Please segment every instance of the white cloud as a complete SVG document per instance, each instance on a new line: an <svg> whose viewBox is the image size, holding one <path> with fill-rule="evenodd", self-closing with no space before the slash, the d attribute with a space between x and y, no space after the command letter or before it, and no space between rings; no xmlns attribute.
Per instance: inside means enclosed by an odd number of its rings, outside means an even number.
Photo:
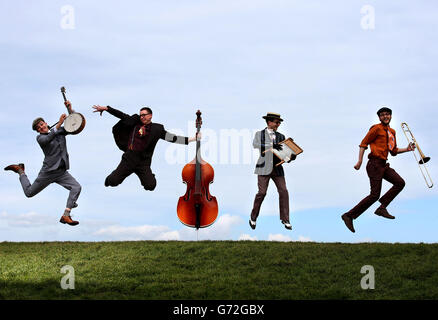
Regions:
<svg viewBox="0 0 438 320"><path fill-rule="evenodd" d="M238 239L240 241L250 240L251 241L256 241L257 239L257 237L255 236L253 237L247 234L241 234Z"/></svg>
<svg viewBox="0 0 438 320"><path fill-rule="evenodd" d="M16 227L20 228L24 227L28 228L29 227L36 227L45 226L53 224L55 218L52 216L41 214L35 212L31 212L20 214L14 215L16 214L10 214L3 211L0 215L1 222L6 222L9 227Z"/></svg>
<svg viewBox="0 0 438 320"><path fill-rule="evenodd" d="M128 227L117 225L113 225L111 226L105 227L98 230L93 233L96 236L101 236L110 238L114 240L179 240L179 235L177 231L172 231L166 226L155 226L151 225L133 226Z"/></svg>
<svg viewBox="0 0 438 320"><path fill-rule="evenodd" d="M232 236L232 232L233 228L239 225L243 222L241 217L228 214L223 214L218 217L216 222L210 227L201 229L197 231L191 228L186 228L182 229L180 233L182 239L187 240L199 239L200 240L218 240L229 239L231 240ZM195 237L196 231L198 233Z"/></svg>
<svg viewBox="0 0 438 320"><path fill-rule="evenodd" d="M184 227L179 230L171 230L168 226L162 225L123 226L119 225L113 225L101 228L93 233L93 236L109 238L115 240L192 240L196 239L203 240L214 240L231 238L231 234L234 227L242 223L242 219L239 217L226 214L220 216L212 226L200 229L197 232L196 229Z"/></svg>
<svg viewBox="0 0 438 320"><path fill-rule="evenodd" d="M297 241L304 242L313 242L313 240L308 237L300 236L299 236Z"/></svg>
<svg viewBox="0 0 438 320"><path fill-rule="evenodd" d="M269 234L268 239L268 241L272 241L287 242L293 241L291 237L280 234Z"/></svg>
<svg viewBox="0 0 438 320"><path fill-rule="evenodd" d="M290 242L293 241L306 242L310 242L314 241L312 240L308 237L300 236L299 235L298 240L294 240L289 236L281 234L269 234L268 239L268 241Z"/></svg>

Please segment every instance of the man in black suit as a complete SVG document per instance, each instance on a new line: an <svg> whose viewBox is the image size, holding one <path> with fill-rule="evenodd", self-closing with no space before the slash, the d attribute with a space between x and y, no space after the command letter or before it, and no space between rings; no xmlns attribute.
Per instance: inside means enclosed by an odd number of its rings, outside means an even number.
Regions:
<svg viewBox="0 0 438 320"><path fill-rule="evenodd" d="M105 186L117 186L123 182L125 178L134 173L138 176L144 189L152 191L156 186L156 179L150 168L154 149L159 139L163 139L171 143L188 144L189 142L196 141L196 137L189 138L175 135L166 131L162 124L152 123L152 110L147 107L141 108L139 115L135 114L131 116L109 106L104 106L94 105L95 112L101 112L106 111L121 120L113 127L113 133L116 144L124 153L118 166L105 180Z"/></svg>

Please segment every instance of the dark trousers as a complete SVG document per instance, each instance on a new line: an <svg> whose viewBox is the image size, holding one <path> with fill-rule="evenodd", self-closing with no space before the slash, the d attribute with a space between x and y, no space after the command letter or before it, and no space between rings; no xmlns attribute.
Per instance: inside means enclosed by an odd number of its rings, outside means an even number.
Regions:
<svg viewBox="0 0 438 320"><path fill-rule="evenodd" d="M253 208L251 214L251 220L255 221L259 215L261 205L266 195L266 194L270 179L272 179L276 185L279 196L280 219L284 221L289 221L289 196L288 191L286 187L285 176L278 176L274 174L270 175L258 175L258 192L255 197L254 202Z"/></svg>
<svg viewBox="0 0 438 320"><path fill-rule="evenodd" d="M123 182L125 178L134 173L138 176L142 185L145 189L150 191L154 190L156 186L156 182L155 175L153 174L149 165L146 165L145 160L137 153L128 151L123 154L121 161L118 166L105 180L105 186L117 186Z"/></svg>
<svg viewBox="0 0 438 320"><path fill-rule="evenodd" d="M351 218L356 219L374 203L379 200L383 207L387 207L390 203L401 191L405 187L405 182L394 169L390 168L389 164L383 159L370 159L367 164L366 168L368 176L370 180L370 185L371 189L370 194L361 201L347 213ZM380 198L382 183L382 178L394 185Z"/></svg>

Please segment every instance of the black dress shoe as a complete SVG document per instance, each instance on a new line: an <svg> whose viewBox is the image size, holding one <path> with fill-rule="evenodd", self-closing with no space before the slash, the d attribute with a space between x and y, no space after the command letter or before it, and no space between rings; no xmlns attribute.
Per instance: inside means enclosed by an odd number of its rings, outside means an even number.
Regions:
<svg viewBox="0 0 438 320"><path fill-rule="evenodd" d="M284 224L285 228L289 230L292 230L292 227L290 223L288 222L290 221L285 221L281 220L281 223Z"/></svg>
<svg viewBox="0 0 438 320"><path fill-rule="evenodd" d="M250 227L254 230L256 227L256 221L252 221L250 218L249 223Z"/></svg>
<svg viewBox="0 0 438 320"><path fill-rule="evenodd" d="M342 219L349 230L354 233L355 231L353 224L353 219L346 214L348 213L346 213L341 216L342 218Z"/></svg>
<svg viewBox="0 0 438 320"><path fill-rule="evenodd" d="M384 217L388 219L395 219L395 217L390 214L389 213L386 208L380 207L374 212L377 215Z"/></svg>

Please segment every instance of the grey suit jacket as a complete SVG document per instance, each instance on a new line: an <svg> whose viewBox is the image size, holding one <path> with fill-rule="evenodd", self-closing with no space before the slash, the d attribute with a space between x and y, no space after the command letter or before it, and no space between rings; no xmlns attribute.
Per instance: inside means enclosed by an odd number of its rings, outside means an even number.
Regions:
<svg viewBox="0 0 438 320"><path fill-rule="evenodd" d="M62 126L59 130L52 129L46 134L39 134L36 138L39 144L43 151L45 156L42 167L40 172L47 172L55 170L60 166L61 160L64 160L66 166L66 170L70 169L69 168L69 156L67 151L66 140L65 136L68 134Z"/></svg>
<svg viewBox="0 0 438 320"><path fill-rule="evenodd" d="M263 129L263 130L256 132L253 142L253 147L260 150L260 155L258 159L254 173L258 175L267 175L271 174L273 169L277 176L284 176L284 171L282 165L274 166L281 161L271 152L264 153L264 151L272 147L273 143L268 133L267 128ZM279 132L275 132L276 137L274 142L278 143L281 141L285 140L285 136Z"/></svg>

